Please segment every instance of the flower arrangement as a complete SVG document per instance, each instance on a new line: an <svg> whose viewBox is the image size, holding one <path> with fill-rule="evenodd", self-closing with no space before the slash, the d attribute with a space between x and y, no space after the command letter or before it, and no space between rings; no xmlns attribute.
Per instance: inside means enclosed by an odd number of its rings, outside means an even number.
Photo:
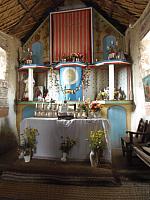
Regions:
<svg viewBox="0 0 150 200"><path fill-rule="evenodd" d="M68 154L73 147L76 143L76 140L72 139L69 137L67 136L65 139L62 135L61 138L62 142L60 144L60 149L63 153L64 152Z"/></svg>
<svg viewBox="0 0 150 200"><path fill-rule="evenodd" d="M79 53L72 53L71 55L65 56L65 54L62 58L63 61L71 61L69 62L76 61L82 61L83 57L83 54Z"/></svg>
<svg viewBox="0 0 150 200"><path fill-rule="evenodd" d="M99 100L108 100L109 98L109 89L107 88L103 90L98 93L97 98Z"/></svg>
<svg viewBox="0 0 150 200"><path fill-rule="evenodd" d="M103 107L100 103L94 102L93 101L90 105L90 109L92 112L96 112L101 111L102 107Z"/></svg>
<svg viewBox="0 0 150 200"><path fill-rule="evenodd" d="M80 103L78 107L80 107L78 108L84 111L88 112L89 108L89 103L86 101L85 101L81 104Z"/></svg>
<svg viewBox="0 0 150 200"><path fill-rule="evenodd" d="M90 144L89 145L92 151L93 150L95 152L101 150L99 151L103 151L104 147L106 146L105 135L105 131L103 130L98 130L96 131L92 131L90 132L89 141Z"/></svg>
<svg viewBox="0 0 150 200"><path fill-rule="evenodd" d="M31 156L34 151L35 153L36 148L36 143L37 145L36 138L37 134L38 136L38 130L34 128L32 128L28 127L24 129L23 134L21 134L20 139L20 148L23 152L24 155L31 154Z"/></svg>
<svg viewBox="0 0 150 200"><path fill-rule="evenodd" d="M30 48L24 48L24 50L21 46L19 49L19 54L18 61L20 65L27 64L32 64L32 52Z"/></svg>

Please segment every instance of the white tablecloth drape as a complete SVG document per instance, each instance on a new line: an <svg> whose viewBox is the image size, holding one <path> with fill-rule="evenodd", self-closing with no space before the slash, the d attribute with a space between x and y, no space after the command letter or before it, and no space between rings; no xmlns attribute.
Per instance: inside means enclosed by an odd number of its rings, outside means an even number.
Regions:
<svg viewBox="0 0 150 200"><path fill-rule="evenodd" d="M24 129L27 127L35 128L38 129L39 134L37 137L37 149L35 154L34 155L35 158L52 159L60 159L61 155L62 154L60 150L61 136L65 137L68 136L73 139L77 140L77 144L73 147L69 155L69 159L76 160L80 161L89 159L89 151L90 153L89 143L87 139L89 138L90 131L102 129L106 131L106 137L107 145L104 151L104 158L107 162L111 162L111 149L109 132L109 124L107 119L100 118L84 119L61 120L60 120L53 118L26 118L21 122L20 127L20 134L22 134Z"/></svg>

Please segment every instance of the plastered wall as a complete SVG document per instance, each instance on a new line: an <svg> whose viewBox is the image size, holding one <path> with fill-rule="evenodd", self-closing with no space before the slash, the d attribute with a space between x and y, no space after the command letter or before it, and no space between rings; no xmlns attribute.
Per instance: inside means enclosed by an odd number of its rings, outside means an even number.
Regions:
<svg viewBox="0 0 150 200"><path fill-rule="evenodd" d="M143 84L142 77L143 79L143 72L141 66L141 51L140 53L141 47L141 41L144 37L147 32L150 31L150 25L149 16L148 16L150 12L150 3L149 3L143 14L136 24L130 26L126 33L126 49L131 52L129 52L132 58L132 64L133 84L133 89L135 108L134 106L135 110L132 113L131 119L131 123L132 129L136 129L137 127L138 122L141 117L145 118L150 120L150 101L149 103L147 102L146 104L145 100Z"/></svg>
<svg viewBox="0 0 150 200"><path fill-rule="evenodd" d="M0 124L0 154L7 151L9 149L15 145L16 145L17 136L16 123L16 105L15 107L16 101L16 69L18 65L18 60L17 62L18 56L18 48L20 44L19 40L16 39L1 32L0 33L0 47L4 49L6 52L6 58L7 56L6 63L7 61L6 68L6 73L5 80L7 81L8 85L8 96L7 94L8 100L8 110L7 114L4 115L3 110L1 111Z"/></svg>

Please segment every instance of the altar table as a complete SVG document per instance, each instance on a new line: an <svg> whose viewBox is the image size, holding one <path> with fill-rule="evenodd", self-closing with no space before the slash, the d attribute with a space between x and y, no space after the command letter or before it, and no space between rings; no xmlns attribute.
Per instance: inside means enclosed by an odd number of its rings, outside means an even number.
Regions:
<svg viewBox="0 0 150 200"><path fill-rule="evenodd" d="M24 129L27 127L35 128L38 129L39 134L37 137L37 147L36 152L33 157L35 158L50 159L54 160L55 159L60 159L62 155L62 153L60 150L61 136L65 137L68 136L73 139L77 141L76 145L74 146L73 147L68 157L72 160L81 161L89 159L89 155L90 151L88 139L91 131L97 130L101 129L106 131L106 135L105 136L107 144L105 149L104 150L104 159L109 162L111 162L111 151L109 131L109 124L107 119L100 118L84 119L61 120L59 120L56 118L39 118L33 117L31 118L26 118L21 122L20 127L20 134L22 134Z"/></svg>

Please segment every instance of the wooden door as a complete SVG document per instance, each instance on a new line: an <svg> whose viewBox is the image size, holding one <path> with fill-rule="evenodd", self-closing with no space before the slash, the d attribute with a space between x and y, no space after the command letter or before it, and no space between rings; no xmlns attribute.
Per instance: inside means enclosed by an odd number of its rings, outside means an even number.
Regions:
<svg viewBox="0 0 150 200"><path fill-rule="evenodd" d="M108 109L108 118L110 123L111 129L110 136L111 140L111 144L112 148L121 148L121 145L120 140L121 136L123 136L126 130L126 112L124 108L120 106L113 106Z"/></svg>

